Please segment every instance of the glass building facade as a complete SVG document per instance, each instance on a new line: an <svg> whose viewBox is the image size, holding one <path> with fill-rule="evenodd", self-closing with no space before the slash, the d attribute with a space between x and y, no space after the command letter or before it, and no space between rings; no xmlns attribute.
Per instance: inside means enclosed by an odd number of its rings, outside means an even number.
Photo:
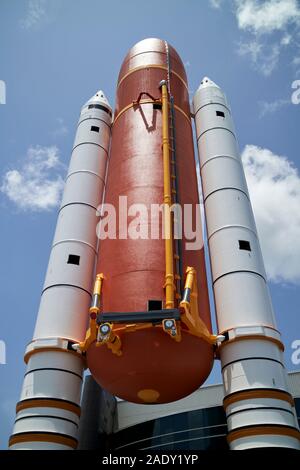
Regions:
<svg viewBox="0 0 300 470"><path fill-rule="evenodd" d="M164 451L177 450L203 450L228 449L228 445L226 439L227 430L225 413L221 406L196 410L170 415L153 420L138 424L122 430L112 435L109 446L111 450L119 451L151 450L160 450Z"/></svg>

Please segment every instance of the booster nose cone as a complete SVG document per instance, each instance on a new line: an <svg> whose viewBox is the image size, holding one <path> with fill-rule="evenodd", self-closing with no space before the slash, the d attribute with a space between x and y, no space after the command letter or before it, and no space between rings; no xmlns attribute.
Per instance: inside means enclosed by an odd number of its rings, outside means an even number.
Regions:
<svg viewBox="0 0 300 470"><path fill-rule="evenodd" d="M220 88L218 85L206 76L202 79L202 80L200 84L199 89L201 89L209 87L213 87Z"/></svg>
<svg viewBox="0 0 300 470"><path fill-rule="evenodd" d="M87 106L93 104L99 104L107 108L111 111L112 111L112 109L107 98L102 90L100 90L88 100L83 107L85 108Z"/></svg>
<svg viewBox="0 0 300 470"><path fill-rule="evenodd" d="M216 105L217 103L226 107L230 109L225 95L219 86L213 81L209 77L205 76L201 81L199 86L194 95L193 100L193 105L194 115L198 112L201 107L212 102L212 99Z"/></svg>

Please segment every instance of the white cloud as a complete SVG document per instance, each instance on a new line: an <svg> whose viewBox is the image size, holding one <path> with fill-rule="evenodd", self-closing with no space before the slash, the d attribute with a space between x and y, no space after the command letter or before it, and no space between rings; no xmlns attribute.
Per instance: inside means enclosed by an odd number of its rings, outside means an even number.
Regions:
<svg viewBox="0 0 300 470"><path fill-rule="evenodd" d="M295 56L292 61L292 65L295 69L295 77L300 76L300 68L299 70L300 62L300 57L299 55L297 56ZM298 51L297 54L299 54L300 51Z"/></svg>
<svg viewBox="0 0 300 470"><path fill-rule="evenodd" d="M62 191L64 186L64 182L58 171L65 167L60 163L58 150L56 146L47 147L35 146L28 149L26 158L20 170L15 169L7 171L3 178L1 190L19 209L37 211L49 210L57 206L60 201Z"/></svg>
<svg viewBox="0 0 300 470"><path fill-rule="evenodd" d="M250 55L251 59L254 63L257 63L262 52L262 44L261 44L256 40L254 40L247 43L241 43L240 42L238 51L239 55L243 56L246 55Z"/></svg>
<svg viewBox="0 0 300 470"><path fill-rule="evenodd" d="M258 67L263 75L267 76L271 75L271 74L278 64L280 53L280 47L276 44L275 44L270 47L268 51L265 55L261 57L260 64L259 62Z"/></svg>
<svg viewBox="0 0 300 470"><path fill-rule="evenodd" d="M292 63L294 66L299 66L300 64L300 57L294 57Z"/></svg>
<svg viewBox="0 0 300 470"><path fill-rule="evenodd" d="M291 104L291 99L277 99L276 101L270 102L263 101L259 102L260 110L260 117L264 117L265 115L274 113L284 106Z"/></svg>
<svg viewBox="0 0 300 470"><path fill-rule="evenodd" d="M270 46L264 44L257 39L253 40L248 43L240 43L238 50L238 54L241 56L245 56L249 55L254 66L256 70L260 71L264 76L269 76L277 66L280 54L280 48L278 44L274 44Z"/></svg>
<svg viewBox="0 0 300 470"><path fill-rule="evenodd" d="M44 19L46 15L46 11L45 7L46 1L44 0L28 0L27 4L27 8L26 15L23 19L19 20L21 25L24 29L29 30L39 25L42 19L43 20Z"/></svg>
<svg viewBox="0 0 300 470"><path fill-rule="evenodd" d="M223 2L223 0L209 0L210 4L213 7L211 8L219 9L221 6Z"/></svg>
<svg viewBox="0 0 300 470"><path fill-rule="evenodd" d="M290 44L292 39L292 36L291 35L286 33L282 38L280 42L280 44L286 46Z"/></svg>
<svg viewBox="0 0 300 470"><path fill-rule="evenodd" d="M242 56L249 56L255 69L259 71L265 76L269 76L277 66L283 49L293 46L292 33L299 31L300 23L300 7L296 0L234 0L234 10L238 26L243 33L248 35L239 46L238 53Z"/></svg>
<svg viewBox="0 0 300 470"><path fill-rule="evenodd" d="M254 0L236 0L236 16L239 28L242 30L247 30L251 32L261 34L284 30L291 24L299 24L300 18L300 10L296 0L269 0L261 2Z"/></svg>
<svg viewBox="0 0 300 470"><path fill-rule="evenodd" d="M277 155L266 149L251 145L247 145L242 153L242 157L254 212L263 252L267 273L270 280L278 282L300 283L300 193L300 178L296 168L286 157Z"/></svg>
<svg viewBox="0 0 300 470"><path fill-rule="evenodd" d="M284 50L292 50L295 58L296 63L298 58L300 45L295 38L300 37L300 5L299 0L228 0L227 3L235 17L239 29L243 34L239 42L237 51L240 56L249 57L252 66L266 77L270 76L277 66L280 58ZM215 9L220 9L225 2L224 0L209 0L210 6Z"/></svg>
<svg viewBox="0 0 300 470"><path fill-rule="evenodd" d="M59 117L56 120L57 125L55 129L52 133L53 136L55 137L59 137L64 136L68 134L68 129L63 119Z"/></svg>

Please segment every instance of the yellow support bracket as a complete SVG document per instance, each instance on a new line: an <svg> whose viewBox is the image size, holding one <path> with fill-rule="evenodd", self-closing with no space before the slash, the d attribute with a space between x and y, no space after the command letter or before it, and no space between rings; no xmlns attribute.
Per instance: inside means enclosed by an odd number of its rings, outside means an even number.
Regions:
<svg viewBox="0 0 300 470"><path fill-rule="evenodd" d="M92 300L89 312L90 319L89 323L89 327L86 333L85 340L79 344L79 348L82 353L85 353L92 343L96 341L96 346L100 346L104 343L115 354L120 355L122 354L121 347L121 341L118 335L115 334L112 329L112 325L108 324L97 325L97 316L100 312L102 287L104 278L103 272L99 274L97 274L94 285ZM104 326L109 325L108 330L106 334L101 334L101 329Z"/></svg>
<svg viewBox="0 0 300 470"><path fill-rule="evenodd" d="M166 319L162 321L163 331L167 333L171 338L177 342L180 342L182 338L181 335L181 329L180 322L176 322L175 319Z"/></svg>
<svg viewBox="0 0 300 470"><path fill-rule="evenodd" d="M181 321L187 326L191 334L203 339L210 344L217 344L217 336L210 333L202 319L200 317L198 311L198 302L197 281L197 277L196 270L192 267L187 267L186 272L186 277L183 300L180 303L180 308L182 313L181 317Z"/></svg>
<svg viewBox="0 0 300 470"><path fill-rule="evenodd" d="M153 324L151 323L145 323L141 324L128 324L124 327L121 329L125 331L123 332L131 332L144 329L151 328L153 327Z"/></svg>
<svg viewBox="0 0 300 470"><path fill-rule="evenodd" d="M98 331L97 338L96 347L99 347L105 344L112 352L118 356L122 356L122 352L121 348L122 344L120 338L113 330L113 325L110 323L103 323L99 326Z"/></svg>
<svg viewBox="0 0 300 470"><path fill-rule="evenodd" d="M79 348L82 352L86 352L90 345L96 340L98 328L96 323L97 315L100 311L100 303L102 287L104 277L103 273L99 273L101 274L97 274L94 285L93 294L91 305L89 312L90 319L89 323L89 327L86 333L85 341L79 343Z"/></svg>

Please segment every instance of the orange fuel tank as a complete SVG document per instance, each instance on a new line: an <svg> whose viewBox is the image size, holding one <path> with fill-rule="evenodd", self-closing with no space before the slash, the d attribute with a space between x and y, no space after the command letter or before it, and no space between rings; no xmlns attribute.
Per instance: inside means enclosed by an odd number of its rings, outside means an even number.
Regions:
<svg viewBox="0 0 300 470"><path fill-rule="evenodd" d="M180 205L189 204L193 206L194 222L197 210L200 218L198 188L195 164L187 78L182 61L176 51L162 39L147 39L138 43L130 50L123 63L118 80L112 139L106 186L105 203L110 204L116 209L116 235L100 241L97 272L104 275L101 298L101 311L108 313L148 312L158 308L165 309L165 241L161 235L161 219L151 215L151 207L162 204L164 195L164 178L162 148L162 114L160 81L167 80L169 97L173 97L173 120L170 120L172 177L175 184L174 197ZM120 398L137 403L163 403L177 400L193 392L206 380L213 363L213 346L201 338L192 334L184 324L181 328L181 341L176 341L165 332L161 326L149 323L147 328L136 328L124 325L113 325L113 329L122 341L121 355L115 354L104 344L99 347L94 340L87 350L87 363L92 374L101 387ZM197 272L198 304L199 315L210 332L211 327L203 243L201 233L197 233L200 240L196 249L187 249L185 236L176 244L174 265L182 279L181 286L177 288L176 308L179 304L186 268L191 265ZM150 225L159 219L160 235L153 236Z"/></svg>

